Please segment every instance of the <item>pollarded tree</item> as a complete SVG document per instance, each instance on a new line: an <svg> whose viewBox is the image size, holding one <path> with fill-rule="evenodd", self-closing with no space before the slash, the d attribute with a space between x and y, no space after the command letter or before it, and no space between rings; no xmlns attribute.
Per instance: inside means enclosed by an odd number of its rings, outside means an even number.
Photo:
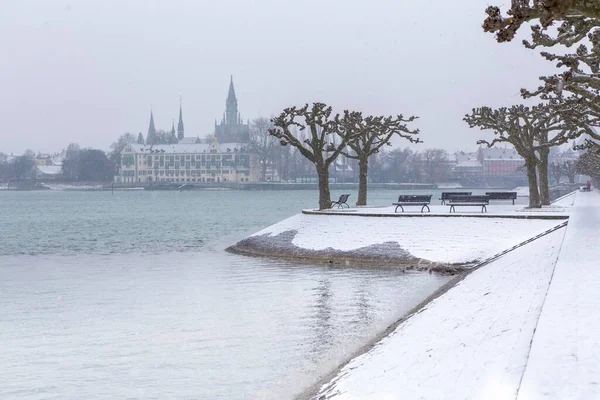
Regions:
<svg viewBox="0 0 600 400"><path fill-rule="evenodd" d="M574 53L560 54L552 54L548 52L540 52L548 61L556 62L556 67L565 69L554 75L539 77L543 84L533 91L522 89L521 94L526 98L538 96L543 100L558 98L562 104L569 107L569 112L561 116L571 120L582 128L587 135L584 147L590 147L600 142L600 136L594 128L600 126L600 43L600 20L575 19L571 21L565 21L559 29L560 33L555 37L541 32L539 27L534 27L532 42L524 42L526 46L533 49L539 46L552 46L556 44L570 46L587 39L591 45L590 49L586 44L580 44Z"/></svg>
<svg viewBox="0 0 600 400"><path fill-rule="evenodd" d="M596 186L600 181L600 152L596 149L589 149L586 153L582 154L574 165L575 168L578 173L590 176L594 179Z"/></svg>
<svg viewBox="0 0 600 400"><path fill-rule="evenodd" d="M520 27L527 22L538 20L542 29L546 29L556 21L562 21L574 18L600 19L600 3L596 0L511 0L511 7L506 13L507 16L503 16L499 8L494 6L487 7L486 12L488 16L484 21L483 26L484 31L496 33L496 38L498 42L502 42L511 41Z"/></svg>
<svg viewBox="0 0 600 400"><path fill-rule="evenodd" d="M486 144L489 148L498 143L506 142L512 144L525 161L529 185L529 208L539 207L543 204L549 204L548 176L547 163L550 147L562 144L571 139L577 129L568 122L560 119L560 115L553 112L553 108L547 104L542 104L532 107L518 105L508 108L504 107L496 110L486 107L475 109L463 119L472 127L478 127L483 130L494 130L495 138L490 142L480 139L477 144ZM541 200L536 171L539 167L542 198Z"/></svg>
<svg viewBox="0 0 600 400"><path fill-rule="evenodd" d="M317 173L319 190L319 209L326 209L331 207L331 201L329 185L329 167L344 149L349 141L353 139L352 135L346 135L347 124L346 120L352 118L352 113L345 111L344 117L340 118L339 114L332 118L332 108L323 103L316 102L310 109L308 104L299 108L295 107L287 108L277 117L271 118L274 126L269 133L279 139L282 146L290 145L294 147L308 160L314 165ZM296 127L300 130L298 137L293 133ZM340 139L334 145L334 136Z"/></svg>
<svg viewBox="0 0 600 400"><path fill-rule="evenodd" d="M406 125L419 117L413 116L405 119L401 114L395 117L373 116L363 117L361 112L347 113L342 121L345 125L346 134L355 138L347 142L349 146L341 152L347 157L358 160L359 170L359 189L357 205L366 205L367 201L367 182L369 159L372 155L378 153L381 148L386 145L391 146L391 141L393 137L400 137L408 140L413 143L418 143L422 141L415 136L419 133L419 129L409 129Z"/></svg>

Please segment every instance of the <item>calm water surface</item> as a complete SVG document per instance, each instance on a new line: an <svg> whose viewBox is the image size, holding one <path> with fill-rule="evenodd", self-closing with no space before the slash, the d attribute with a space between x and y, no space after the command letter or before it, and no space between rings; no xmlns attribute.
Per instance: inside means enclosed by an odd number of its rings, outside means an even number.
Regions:
<svg viewBox="0 0 600 400"><path fill-rule="evenodd" d="M314 205L317 193L309 191L263 192L214 191L198 192L49 192L0 192L0 377L0 398L23 399L99 399L110 398L153 399L288 399L308 386L441 285L447 278L426 274L407 274L387 268L356 269L343 266L305 265L228 254L223 249L245 235ZM373 203L388 204L395 193L387 191L371 192Z"/></svg>

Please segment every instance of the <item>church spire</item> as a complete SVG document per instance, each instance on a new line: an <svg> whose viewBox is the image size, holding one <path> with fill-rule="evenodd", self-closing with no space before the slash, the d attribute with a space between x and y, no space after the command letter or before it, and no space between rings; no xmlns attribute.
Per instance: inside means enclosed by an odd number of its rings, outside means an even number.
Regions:
<svg viewBox="0 0 600 400"><path fill-rule="evenodd" d="M184 137L184 126L182 114L182 100L180 95L180 103L179 118L177 132L177 136L179 140L182 140Z"/></svg>
<svg viewBox="0 0 600 400"><path fill-rule="evenodd" d="M149 124L148 132L146 140L146 144L147 144L151 145L156 144L157 140L156 131L153 117L153 113L151 109L150 123Z"/></svg>
<svg viewBox="0 0 600 400"><path fill-rule="evenodd" d="M226 102L225 123L231 125L237 125L238 121L238 105L234 87L232 74L231 76L229 90Z"/></svg>

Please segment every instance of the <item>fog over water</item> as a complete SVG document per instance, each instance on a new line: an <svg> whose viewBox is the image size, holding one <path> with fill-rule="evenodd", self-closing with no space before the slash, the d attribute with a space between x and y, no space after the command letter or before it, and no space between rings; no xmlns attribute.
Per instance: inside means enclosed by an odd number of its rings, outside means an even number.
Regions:
<svg viewBox="0 0 600 400"><path fill-rule="evenodd" d="M287 106L315 101L327 102L337 109L358 109L370 114L420 115L418 123L427 146L452 150L473 147L480 135L470 131L461 119L472 107L484 104L498 106L521 101L518 88L535 86L538 76L555 68L517 41L500 45L481 29L486 4L478 0L455 2L400 2L389 0L368 3L355 0L285 2L266 0L247 2L238 0L210 1L177 0L169 1L123 0L88 1L80 0L11 0L3 2L0 17L0 53L6 62L0 63L0 115L4 124L0 137L0 151L19 153L28 148L38 151L59 151L72 142L105 150L122 132L146 133L151 107L158 129L169 129L177 115L181 94L187 136L207 136L223 113L230 75L234 77L242 118L253 118L277 113Z"/></svg>

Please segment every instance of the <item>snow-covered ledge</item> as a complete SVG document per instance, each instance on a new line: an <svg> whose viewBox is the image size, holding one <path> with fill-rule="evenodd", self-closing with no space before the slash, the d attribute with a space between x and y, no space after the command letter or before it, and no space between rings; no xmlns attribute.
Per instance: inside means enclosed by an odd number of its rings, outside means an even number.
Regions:
<svg viewBox="0 0 600 400"><path fill-rule="evenodd" d="M244 254L335 262L364 262L395 265L404 268L427 269L442 272L457 272L467 269L478 262L550 229L561 223L567 218L564 208L557 207L540 212L537 218L519 218L514 209L495 218L490 215L472 212L450 218L446 215L432 215L427 218L385 218L396 214L384 208L370 209L353 209L343 212L307 212L296 215L253 234L229 248L230 251ZM518 218L506 218L513 214ZM388 215L380 214L388 211Z"/></svg>

